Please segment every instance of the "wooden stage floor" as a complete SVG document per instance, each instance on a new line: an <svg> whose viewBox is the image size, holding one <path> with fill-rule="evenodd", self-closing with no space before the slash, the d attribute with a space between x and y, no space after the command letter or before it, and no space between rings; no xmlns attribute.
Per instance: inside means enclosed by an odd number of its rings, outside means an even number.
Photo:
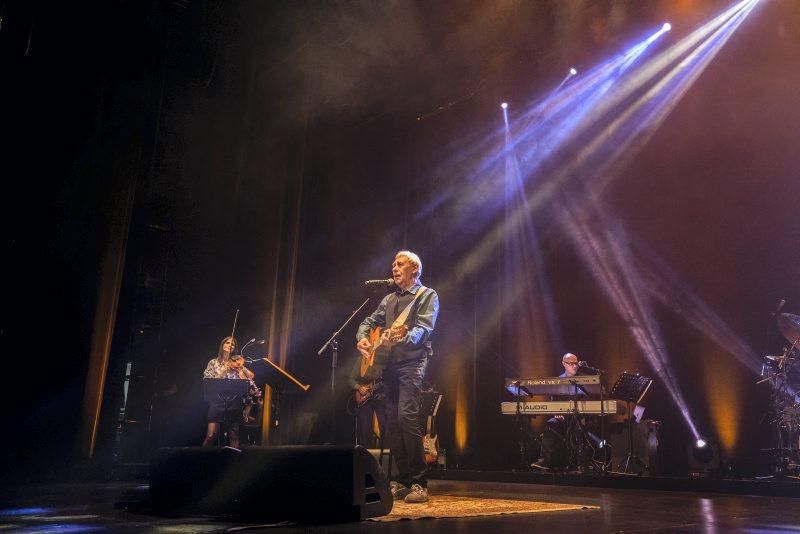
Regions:
<svg viewBox="0 0 800 534"><path fill-rule="evenodd" d="M51 532L174 532L279 531L350 532L371 531L417 533L427 532L492 533L536 531L568 534L590 532L800 532L800 501L794 498L690 492L620 489L514 483L433 480L430 485L431 498L445 494L452 495L544 501L595 506L599 509L464 518L407 520L379 523L372 521L323 526L293 525L254 525L235 520L206 517L158 517L150 513L146 483L94 483L33 485L1 488L0 497L0 531Z"/></svg>

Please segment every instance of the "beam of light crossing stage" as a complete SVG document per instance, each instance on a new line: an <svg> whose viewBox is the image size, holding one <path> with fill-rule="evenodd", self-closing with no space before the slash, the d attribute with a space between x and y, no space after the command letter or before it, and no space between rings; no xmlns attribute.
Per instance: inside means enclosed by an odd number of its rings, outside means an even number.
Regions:
<svg viewBox="0 0 800 534"><path fill-rule="evenodd" d="M633 245L636 262L648 292L656 299L679 315L685 318L686 322L703 334L758 376L761 372L762 360L757 353L743 340L686 284L661 260L641 242L636 240Z"/></svg>
<svg viewBox="0 0 800 534"><path fill-rule="evenodd" d="M514 143L510 146L503 142L503 133L496 130L463 149L443 164L443 168L460 166L473 159L479 159L465 179L469 183L475 184L477 188L452 190L434 196L420 211L420 215L430 213L441 206L449 197L462 207L454 209L456 215L474 220L475 212L467 206L486 200L485 185L510 149L531 152L524 145L526 140L533 141L540 150L537 161L541 160L552 153L575 132L558 124L563 121L565 115L575 117L573 127L580 125L580 114L587 114L592 107L621 75L623 66L627 68L646 51L649 46L665 33L664 26L613 59L593 69L583 76L578 83L563 87L568 80L577 75L577 69L572 67L555 89L537 105L524 114L516 122L513 133ZM523 175L531 175L531 169L525 169ZM441 174L445 175L454 173L442 170ZM481 158L476 155L482 152L487 155ZM456 197L457 191L461 192L460 197ZM485 205L481 208L492 208Z"/></svg>
<svg viewBox="0 0 800 534"><path fill-rule="evenodd" d="M610 92L607 97L597 101L585 123L595 123L605 116L616 117L582 147L567 165L563 166L536 189L531 206L534 210L548 202L552 194L559 190L570 177L578 175L585 182L596 180L598 176L605 175L605 179L595 185L596 193L600 191L637 152L647 141L735 30L759 0L743 0L699 28L682 40L633 71ZM638 93L645 92L630 106L621 110L617 110ZM672 70L657 78L669 65L676 65ZM678 77L681 82L677 85L669 83ZM601 162L591 160L601 154ZM606 94L606 88L599 88L602 93ZM535 173L537 168L529 171Z"/></svg>
<svg viewBox="0 0 800 534"><path fill-rule="evenodd" d="M519 222L513 221L504 236L504 267L505 271L501 309L504 312L514 309L514 322L503 321L511 328L519 327L520 322L525 324L522 332L511 332L513 337L522 339L529 336L530 355L534 357L545 357L553 352L553 344L560 346L560 336L557 325L554 300L546 276L545 265L531 211L527 207L527 195L516 152L513 147L513 139L504 107L505 140L507 147L505 162L505 217L524 217Z"/></svg>
<svg viewBox="0 0 800 534"><path fill-rule="evenodd" d="M610 144L616 148L610 154L606 153L606 163L601 172L607 177L603 180L596 183L597 190L602 190L607 184L641 149L651 138L686 93L755 6L759 0L745 0L745 5L675 66L629 108L598 140L602 143L607 135L616 139Z"/></svg>
<svg viewBox="0 0 800 534"><path fill-rule="evenodd" d="M664 27L614 59L594 69L556 95L546 99L510 123L514 129L514 147L519 155L522 176L535 180L542 161L569 141L579 129L586 130L589 125L610 112L613 104L622 102L658 74L659 70L652 68L653 63L665 68L703 40L714 36L717 29L729 29L728 37L759 0L743 0L712 19L653 60L634 70L621 85L621 90L612 92L607 98L600 99L609 89L618 69L624 65L630 67L632 62L647 49L642 43L655 42L654 36L664 33ZM541 182L535 189L529 208L535 210L545 204L570 176L579 175L588 158L604 150L613 133L632 120L635 112L645 103L645 99L631 110L626 110L587 145L571 163ZM497 151L491 150L476 170L465 179L469 182L486 181L487 174L510 147L484 139L480 146L497 146ZM457 217L469 218L475 215L469 206L486 200L486 192L482 189L471 197L458 199ZM612 164L623 155L623 146L619 147L614 156L596 167L593 178L600 174L599 170L607 171ZM487 237L493 241L474 250L479 256L488 257L485 249L496 246L499 232L490 230ZM635 136L629 135L627 144L623 139L619 144L628 147ZM725 40L718 40L717 49L723 45ZM654 98L652 89L646 97ZM444 195L453 196L455 192L451 191ZM606 172L607 176L612 177L613 173ZM532 121L536 124L525 124Z"/></svg>
<svg viewBox="0 0 800 534"><path fill-rule="evenodd" d="M497 149L488 153L477 169L466 178L466 182L485 181L489 170L497 166L498 161L510 151L536 152L531 148L540 148L543 153L538 153L534 163L520 170L520 175L526 178L536 174L538 164L567 140L580 122L580 115L585 115L616 78L617 70L624 64L630 64L644 53L648 47L641 45L646 42L653 43L663 32L663 28L655 32L613 59L589 71L574 83L564 88L558 94L554 91L513 123L511 136L514 141L510 144L496 144ZM503 241L504 228L501 223L485 231L486 236L477 246L473 244L464 261L460 263L454 282L467 275L492 256L492 250ZM475 215L465 208L460 215L466 218ZM530 204L524 208L533 211L537 206ZM568 125L559 125L559 120L568 122ZM573 114L578 117L566 121ZM519 222L525 217L516 217Z"/></svg>
<svg viewBox="0 0 800 534"><path fill-rule="evenodd" d="M537 159L552 153L566 140L591 123L594 116L591 111L602 97L633 63L643 55L650 45L666 32L662 28L628 49L623 53L591 70L579 80L559 93L553 93L534 107L519 119L515 136L519 152L528 147L519 147L532 139L536 140ZM571 70L564 82L571 75Z"/></svg>
<svg viewBox="0 0 800 534"><path fill-rule="evenodd" d="M566 199L564 215L560 222L581 258L626 324L631 335L671 396L693 436L698 439L699 434L683 395L670 365L670 360L651 306L631 261L624 233L619 225L612 225L597 205L592 209L594 217L590 218L588 210ZM596 231L592 223L600 228Z"/></svg>
<svg viewBox="0 0 800 534"><path fill-rule="evenodd" d="M585 164L591 156L599 154L606 156L611 133L620 129L621 124L631 121L634 112L647 102L640 99L635 109L626 111L583 149L575 159L547 179L537 184L527 208L534 211L549 203L553 195L563 187L566 180L573 176L580 176L583 181L597 181L598 176L604 173L608 178L596 186L593 195L599 194L605 184L615 174L610 172L610 168L622 154L624 147L628 147L634 139L634 135L627 135L627 141L614 139L612 145L620 146L613 155L603 162L596 162L594 169L587 169ZM691 34L686 38L658 56L655 60L667 66L672 62L680 58L679 53L688 51L705 36L706 40L698 46L716 44L715 54L759 0L743 0ZM473 249L462 264L464 268L475 268L489 257L491 249L502 240L503 227L496 225L487 234L485 239ZM577 99L585 96L586 84L603 84L604 80L595 69L582 80L563 91L564 95L570 94ZM611 62L612 69L636 51L638 47L633 47L629 52ZM535 174L537 169L523 168L521 172L528 175ZM724 40L717 39L720 30L728 30ZM631 84L626 84L624 93L629 94L633 91ZM702 65L703 69L712 57L704 56L706 60ZM601 70L607 71L611 68L606 64ZM688 89L688 85L684 84L682 95ZM649 63L640 68L649 70ZM654 98L652 89L647 95ZM670 110L678 102L673 101ZM689 67L682 61L683 68ZM698 72L691 80L697 79ZM631 155L623 161L629 161Z"/></svg>
<svg viewBox="0 0 800 534"><path fill-rule="evenodd" d="M508 150L518 147L517 151L523 150L526 142L532 141L541 148L543 154L551 154L572 132L567 128L559 126L559 121L563 121L564 115L576 117L574 126L580 123L579 115L588 113L592 106L621 74L621 66L628 66L638 59L657 38L665 33L662 27L618 56L583 75L578 83L563 87L568 80L578 74L573 66L554 90L545 98L516 120L513 133L514 143L510 146L503 142L504 133L496 130L459 151L444 164L442 168L457 167L478 157L481 152L487 155L474 164L470 173L465 179L468 183L482 184L503 159ZM432 199L420 210L421 214L429 213L443 204L447 198L455 195L456 191L446 191ZM457 211L465 217L474 216L474 212L465 206L462 210ZM469 201L462 199L455 200L468 206ZM531 175L531 170L526 168L524 175ZM473 195L478 200L484 195ZM439 171L444 175L452 173L445 171Z"/></svg>
<svg viewBox="0 0 800 534"><path fill-rule="evenodd" d="M629 65L642 56L649 46L665 33L663 27L616 57L583 75L576 83L564 87L563 81L551 94L512 123L512 144L497 142L466 179L470 183L484 183L509 151L514 150L520 155L521 175L527 179L536 173L541 162L549 157L582 129L589 125L584 119L621 74L620 68ZM564 80L570 79L577 70L571 68ZM463 210L463 216L467 216L470 210Z"/></svg>

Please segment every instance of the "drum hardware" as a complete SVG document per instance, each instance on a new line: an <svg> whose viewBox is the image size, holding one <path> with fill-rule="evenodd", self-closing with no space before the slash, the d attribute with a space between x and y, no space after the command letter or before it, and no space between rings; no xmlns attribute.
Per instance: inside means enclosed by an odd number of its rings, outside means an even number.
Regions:
<svg viewBox="0 0 800 534"><path fill-rule="evenodd" d="M796 347L800 344L800 315L781 313L776 316L777 327L790 344L780 355L764 355L763 360L761 378L755 384L769 383L771 387L769 422L773 430L773 446L767 449L772 455L774 476L795 478L800 472L800 422L800 404L798 400L797 391L800 387L800 367L798 363L800 356Z"/></svg>

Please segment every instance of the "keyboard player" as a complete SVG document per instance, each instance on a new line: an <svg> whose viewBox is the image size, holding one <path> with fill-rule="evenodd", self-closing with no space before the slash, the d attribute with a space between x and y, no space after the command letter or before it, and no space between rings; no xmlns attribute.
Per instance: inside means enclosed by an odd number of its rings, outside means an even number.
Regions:
<svg viewBox="0 0 800 534"><path fill-rule="evenodd" d="M540 458L531 466L543 469L563 469L568 465L570 455L569 430L576 422L572 420L574 416L555 415L547 420L545 429L542 435ZM570 378L579 374L579 359L574 353L567 353L562 356L561 361L564 371L559 377L563 378ZM576 398L586 398L586 393L581 387L576 387L574 393ZM574 396L560 396L552 396L551 400L570 400Z"/></svg>

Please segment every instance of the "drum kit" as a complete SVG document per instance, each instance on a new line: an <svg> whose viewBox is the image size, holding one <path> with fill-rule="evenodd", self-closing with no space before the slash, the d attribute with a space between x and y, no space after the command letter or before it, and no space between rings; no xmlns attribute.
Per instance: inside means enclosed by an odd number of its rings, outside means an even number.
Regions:
<svg viewBox="0 0 800 534"><path fill-rule="evenodd" d="M795 478L800 474L800 364L800 315L781 313L776 317L777 327L790 344L780 355L765 355L762 367L762 378L758 383L768 382L772 385L771 398L770 424L773 430L774 447L767 449L773 452L773 464L775 476L787 476Z"/></svg>

